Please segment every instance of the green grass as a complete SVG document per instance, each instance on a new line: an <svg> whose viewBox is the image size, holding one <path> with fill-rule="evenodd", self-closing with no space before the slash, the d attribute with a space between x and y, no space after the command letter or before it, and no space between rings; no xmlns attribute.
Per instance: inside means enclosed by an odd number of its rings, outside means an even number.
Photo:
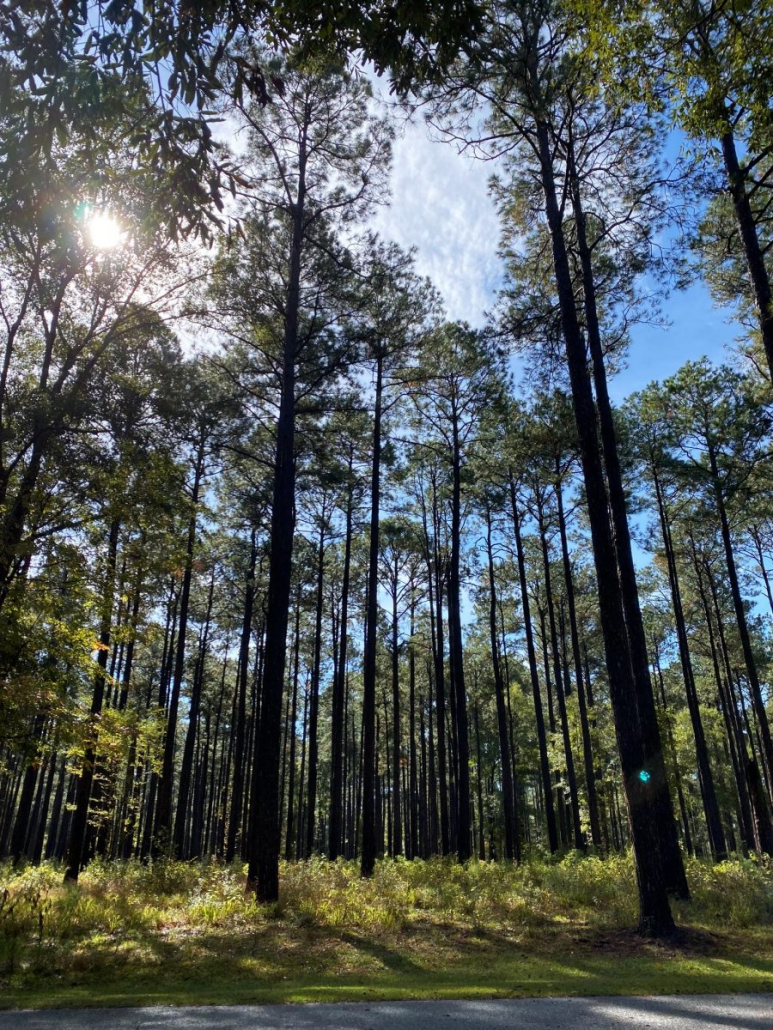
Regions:
<svg viewBox="0 0 773 1030"><path fill-rule="evenodd" d="M448 861L379 863L374 880L361 881L354 864L318 862L282 867L282 900L275 906L258 906L245 895L242 869L160 862L146 868L137 864L91 866L75 888L60 886L60 871L48 865L16 874L0 868L0 1007L242 1003L600 994L773 991L773 870L750 862L732 861L716 867L691 860L688 870L694 901L676 908L682 934L665 944L643 940L630 931L635 922L635 887L630 860L569 857L560 862L529 861L517 867L473 862L463 868Z"/></svg>

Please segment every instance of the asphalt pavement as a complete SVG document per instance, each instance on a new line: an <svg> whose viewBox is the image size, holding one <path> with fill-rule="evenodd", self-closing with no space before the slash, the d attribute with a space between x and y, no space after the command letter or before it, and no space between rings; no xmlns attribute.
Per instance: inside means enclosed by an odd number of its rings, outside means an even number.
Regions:
<svg viewBox="0 0 773 1030"><path fill-rule="evenodd" d="M618 998L604 997L455 1001L397 1002L216 1007L157 1007L122 1009L71 1009L0 1012L0 1030L456 1030L637 1030L773 1030L773 993L742 995L692 995Z"/></svg>

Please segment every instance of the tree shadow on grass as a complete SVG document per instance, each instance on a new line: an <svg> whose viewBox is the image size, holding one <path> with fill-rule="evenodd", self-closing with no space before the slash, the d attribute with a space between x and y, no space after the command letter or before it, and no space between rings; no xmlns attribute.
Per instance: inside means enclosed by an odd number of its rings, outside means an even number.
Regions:
<svg viewBox="0 0 773 1030"><path fill-rule="evenodd" d="M349 932L344 932L338 935L339 940L364 953L378 960L384 967L395 972L408 972L416 974L428 972L402 952L396 949L388 947L376 939L361 937Z"/></svg>

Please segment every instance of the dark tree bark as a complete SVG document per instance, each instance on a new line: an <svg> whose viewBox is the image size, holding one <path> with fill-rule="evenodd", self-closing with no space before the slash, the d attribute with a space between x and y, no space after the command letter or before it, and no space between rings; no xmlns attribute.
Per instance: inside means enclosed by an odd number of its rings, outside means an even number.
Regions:
<svg viewBox="0 0 773 1030"><path fill-rule="evenodd" d="M757 232L755 218L746 189L746 177L740 166L733 130L729 129L721 136L721 148L730 191L758 312L760 331L770 375L773 381L773 295L763 250Z"/></svg>
<svg viewBox="0 0 773 1030"><path fill-rule="evenodd" d="M162 850L173 845L172 839L172 822L174 771L179 700L185 665L187 629L194 554L197 531L197 510L201 485L203 477L206 446L206 435L203 428L198 443L194 467L194 476L191 492L191 514L188 527L186 550L186 558L179 603L179 617L173 675L168 707L161 776L158 788L158 798L155 819L156 846Z"/></svg>
<svg viewBox="0 0 773 1030"><path fill-rule="evenodd" d="M345 781L343 772L345 743L344 699L347 663L348 635L348 611L354 505L352 477L352 452L349 457L349 484L347 492L343 577L342 582L339 648L336 672L333 683L331 723L331 786L329 822L329 857L333 861L340 856L343 841L344 789Z"/></svg>
<svg viewBox="0 0 773 1030"><path fill-rule="evenodd" d="M561 545L567 606L569 618L572 652L574 663L575 677L583 743L584 766L592 845L599 849L602 845L589 719L586 704L585 687L576 611L573 574L568 545L559 458L557 458L555 491L557 503L557 513Z"/></svg>
<svg viewBox="0 0 773 1030"><path fill-rule="evenodd" d="M248 876L259 901L268 902L278 900L280 835L279 818L279 774L281 739L281 721L292 570L295 497L295 392L300 300L300 288L306 193L307 142L305 125L300 138L297 191L292 209L292 230L282 357L282 386L277 426L270 538L268 599L265 624L266 628L262 714L256 745L256 773L260 787L256 801L254 832Z"/></svg>
<svg viewBox="0 0 773 1030"><path fill-rule="evenodd" d="M310 857L315 845L316 811L318 767L318 721L322 636L323 595L324 581L325 527L326 514L323 509L322 522L319 533L317 576L314 653L310 689L308 768L308 789L306 819L306 836L304 853L306 858Z"/></svg>
<svg viewBox="0 0 773 1030"><path fill-rule="evenodd" d="M764 760L768 768L773 769L773 742L766 710L762 696L756 662L752 648L744 604L740 588L728 515L721 483L715 447L709 439L708 444L708 454L716 505L720 520L721 533L725 554L729 582L735 615L748 679L751 692L752 703L759 726Z"/></svg>
<svg viewBox="0 0 773 1030"><path fill-rule="evenodd" d="M292 687L292 696L290 720L287 731L290 735L288 798L288 803L285 844L285 861L290 861L293 849L296 760L296 743L297 737L296 730L299 675L301 599L301 588L298 584L296 595L295 610L294 645L294 657Z"/></svg>
<svg viewBox="0 0 773 1030"><path fill-rule="evenodd" d="M487 504L486 509L486 538L488 562L489 594L489 623L492 666L494 677L497 718L502 774L502 793L503 817L505 832L505 857L510 860L515 860L518 856L518 842L517 821L505 695L505 684L503 680L499 652L497 624L497 606L496 585L493 555L491 511ZM479 746L479 732L476 707L476 730ZM482 840L482 815L480 831Z"/></svg>
<svg viewBox="0 0 773 1030"><path fill-rule="evenodd" d="M558 850L558 839L553 802L552 787L547 746L547 740L531 618L524 551L522 539L520 514L518 509L515 482L511 471L510 478L510 496L520 584L524 628L535 712L540 760L540 769L549 846L552 853Z"/></svg>
<svg viewBox="0 0 773 1030"><path fill-rule="evenodd" d="M361 873L365 878L373 875L378 849L377 837L376 790L377 783L376 762L376 657L377 635L380 487L383 381L384 353L379 349L376 354L376 371L372 451L369 559L366 606L366 619L363 664L363 722L362 741L363 763L362 792L362 834Z"/></svg>
<svg viewBox="0 0 773 1030"><path fill-rule="evenodd" d="M690 896L677 836L657 720L631 544L626 501L611 403L609 397L597 308L595 280L591 249L588 242L580 185L575 166L573 143L570 138L568 153L568 169L577 230L577 240L582 276L585 319L596 394L596 406L613 532L612 541L619 574L619 593L623 616L621 643L627 637L631 676L628 681L635 698L645 762L650 775L647 802L652 811L650 832L660 839L654 849L662 865L666 885L671 892L683 898ZM562 231L558 205L556 228ZM582 338L578 337L577 359L581 346L584 353ZM587 444L591 443L590 424L586 432ZM541 145L543 159L550 156Z"/></svg>
<svg viewBox="0 0 773 1030"><path fill-rule="evenodd" d="M662 835L655 826L658 808L653 805L653 792L668 793L659 739L641 725L640 698L632 677L629 647L617 570L617 556L612 538L603 472L596 431L596 413L587 369L586 354L576 308L575 297L555 183L549 124L537 115L535 124L545 205L552 246L554 268L589 514L606 659L614 717L634 849L640 905L640 930L658 936L674 930L668 899L669 880L661 853ZM536 66L529 69L534 81L539 81ZM530 60L536 64L535 51Z"/></svg>
<svg viewBox="0 0 773 1030"><path fill-rule="evenodd" d="M457 740L457 819L456 848L459 861L463 862L470 858L471 848L468 722L460 609L461 605L460 562L461 556L461 446L459 436L458 415L454 404L452 422L452 478L451 525L448 604L449 608L449 645L454 697L454 710Z"/></svg>
<svg viewBox="0 0 773 1030"><path fill-rule="evenodd" d="M237 838L240 830L245 778L245 752L247 692L250 660L250 647L256 586L255 575L257 560L257 535L254 527L251 532L249 561L245 582L245 591L239 654L238 673L235 702L235 722L232 726L233 742L233 777L230 801L230 814L225 853L225 860L228 864L234 860L237 850Z"/></svg>
<svg viewBox="0 0 773 1030"><path fill-rule="evenodd" d="M188 810L191 785L194 775L194 754L197 738L205 660L212 614L215 582L215 573L213 568L208 595L205 623L192 685L188 723L180 771L176 816L175 817L173 842L175 854L185 859L189 858L189 850L186 844L188 824Z"/></svg>
<svg viewBox="0 0 773 1030"><path fill-rule="evenodd" d="M81 868L88 821L88 813L94 776L98 735L98 722L103 706L106 682L106 672L111 639L111 631L116 570L117 549L120 527L118 518L112 519L108 536L108 549L104 584L103 589L99 648L90 713L90 723L81 772L78 783L76 805L70 821L64 880L68 882L77 882Z"/></svg>
<svg viewBox="0 0 773 1030"><path fill-rule="evenodd" d="M683 610L676 560L665 501L657 471L653 466L652 472L667 564L680 658L688 705L695 742L699 782L708 832L710 847L715 861L723 861L727 855L727 850L708 752L694 677Z"/></svg>

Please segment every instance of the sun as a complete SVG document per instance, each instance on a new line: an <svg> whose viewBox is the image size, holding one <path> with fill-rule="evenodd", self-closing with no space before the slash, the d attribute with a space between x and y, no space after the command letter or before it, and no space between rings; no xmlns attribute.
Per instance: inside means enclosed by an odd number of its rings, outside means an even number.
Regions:
<svg viewBox="0 0 773 1030"><path fill-rule="evenodd" d="M101 250L113 249L121 243L125 234L117 220L107 212L96 212L89 217L87 225L89 238L93 246Z"/></svg>

